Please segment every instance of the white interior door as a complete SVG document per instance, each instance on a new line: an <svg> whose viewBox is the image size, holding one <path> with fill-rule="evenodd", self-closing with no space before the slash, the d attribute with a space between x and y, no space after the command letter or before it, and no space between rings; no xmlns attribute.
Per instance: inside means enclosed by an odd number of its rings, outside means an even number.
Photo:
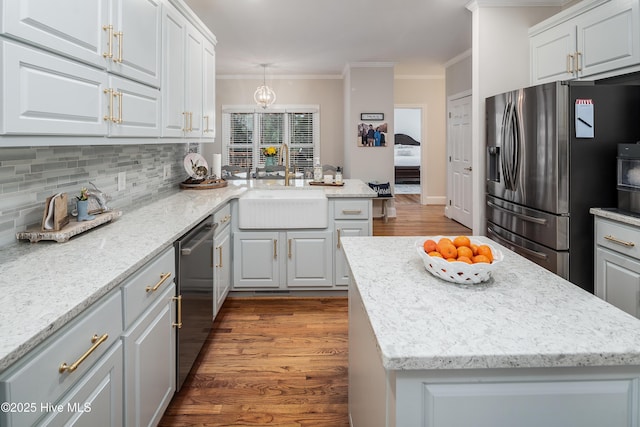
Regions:
<svg viewBox="0 0 640 427"><path fill-rule="evenodd" d="M449 99L448 108L448 147L449 159L448 178L449 186L448 190L449 202L446 210L449 217L472 229L472 190L473 186L472 163L471 113L471 95Z"/></svg>

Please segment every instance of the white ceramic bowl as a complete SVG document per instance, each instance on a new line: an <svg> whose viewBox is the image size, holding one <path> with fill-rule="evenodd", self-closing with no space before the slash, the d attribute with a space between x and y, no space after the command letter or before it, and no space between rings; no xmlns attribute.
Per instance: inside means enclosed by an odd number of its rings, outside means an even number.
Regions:
<svg viewBox="0 0 640 427"><path fill-rule="evenodd" d="M493 260L492 264L484 263L468 264L461 261L448 261L443 258L429 256L424 250L423 245L426 240L430 239L437 242L443 237L449 237L452 241L456 236L432 236L416 241L415 246L416 250L423 261L426 269L432 274L437 277L447 281L462 284L477 284L489 280L491 273L499 263L503 260L503 256L502 252L492 245L470 238L471 243L479 245L483 244L489 246L492 252Z"/></svg>

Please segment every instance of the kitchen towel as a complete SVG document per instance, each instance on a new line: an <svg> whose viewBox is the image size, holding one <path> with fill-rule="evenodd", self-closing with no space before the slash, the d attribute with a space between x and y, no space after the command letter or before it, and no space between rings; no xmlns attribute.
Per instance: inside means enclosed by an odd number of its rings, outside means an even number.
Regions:
<svg viewBox="0 0 640 427"><path fill-rule="evenodd" d="M221 154L213 154L213 158L212 165L211 174L215 175L216 178L221 178Z"/></svg>

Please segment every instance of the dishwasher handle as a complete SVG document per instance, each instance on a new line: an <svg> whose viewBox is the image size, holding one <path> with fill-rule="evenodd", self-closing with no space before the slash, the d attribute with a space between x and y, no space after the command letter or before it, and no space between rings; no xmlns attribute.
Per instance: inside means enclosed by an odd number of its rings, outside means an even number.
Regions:
<svg viewBox="0 0 640 427"><path fill-rule="evenodd" d="M204 228L209 228L210 230L202 237L197 241L191 245L187 247L181 248L181 256L188 256L199 246L206 240L212 236L216 229L218 225L217 223L212 223L214 224L208 223L210 224L206 224Z"/></svg>

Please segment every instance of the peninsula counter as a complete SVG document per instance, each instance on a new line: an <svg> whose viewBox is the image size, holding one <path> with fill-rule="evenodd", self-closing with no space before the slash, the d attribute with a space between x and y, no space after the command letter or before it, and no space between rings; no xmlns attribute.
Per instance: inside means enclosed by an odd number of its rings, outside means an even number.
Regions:
<svg viewBox="0 0 640 427"><path fill-rule="evenodd" d="M349 402L352 427L472 426L638 426L640 422L640 321L576 286L486 238L478 237L500 249L505 255L489 281L478 285L458 285L436 278L426 270L414 246L416 240L424 241L425 237L361 237L343 239L343 245L352 275L349 290Z"/></svg>

